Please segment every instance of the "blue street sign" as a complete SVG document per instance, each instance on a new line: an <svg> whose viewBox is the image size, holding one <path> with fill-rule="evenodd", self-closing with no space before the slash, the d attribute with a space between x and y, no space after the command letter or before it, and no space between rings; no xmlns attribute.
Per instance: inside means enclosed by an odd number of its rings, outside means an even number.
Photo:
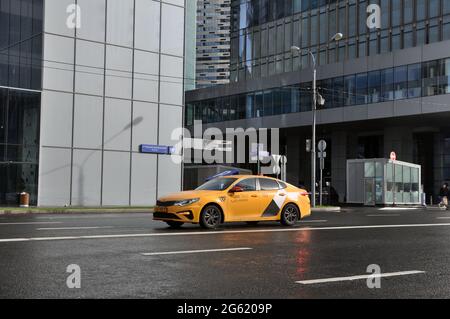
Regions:
<svg viewBox="0 0 450 319"><path fill-rule="evenodd" d="M162 145L151 145L143 144L139 146L140 153L153 154L168 155L173 154L175 153L175 149L176 148Z"/></svg>
<svg viewBox="0 0 450 319"><path fill-rule="evenodd" d="M168 153L171 154L175 154L176 152L176 148L174 147L168 147Z"/></svg>

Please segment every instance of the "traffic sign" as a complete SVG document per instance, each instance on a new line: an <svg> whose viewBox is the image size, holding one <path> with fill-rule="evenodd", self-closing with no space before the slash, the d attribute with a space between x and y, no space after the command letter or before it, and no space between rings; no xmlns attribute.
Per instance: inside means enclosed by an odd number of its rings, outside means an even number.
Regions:
<svg viewBox="0 0 450 319"><path fill-rule="evenodd" d="M327 153L325 152L320 151L319 153L318 151L318 157L319 159L326 158L327 157Z"/></svg>
<svg viewBox="0 0 450 319"><path fill-rule="evenodd" d="M325 140L320 140L318 144L318 149L320 152L324 152L326 150L327 146L327 144Z"/></svg>
<svg viewBox="0 0 450 319"><path fill-rule="evenodd" d="M143 144L139 146L139 149L140 153L148 154L152 154L169 155L174 154L176 150L175 149L174 147L162 145L153 145Z"/></svg>
<svg viewBox="0 0 450 319"><path fill-rule="evenodd" d="M393 151L392 153L391 151L390 158L392 161L396 161L397 160L397 156L395 152Z"/></svg>

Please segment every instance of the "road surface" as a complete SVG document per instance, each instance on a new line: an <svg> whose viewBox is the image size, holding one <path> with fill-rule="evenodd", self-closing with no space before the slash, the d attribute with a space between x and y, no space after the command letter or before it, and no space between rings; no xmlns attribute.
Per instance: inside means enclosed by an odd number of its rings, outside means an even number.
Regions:
<svg viewBox="0 0 450 319"><path fill-rule="evenodd" d="M450 298L450 212L435 210L385 210L361 208L352 208L339 213L317 213L301 222L294 228L281 227L278 223L260 224L256 226L241 224L226 225L215 231L205 231L194 225L188 225L179 230L168 229L164 223L152 221L151 214L107 214L0 216L0 298L245 298ZM79 265L81 288L70 289L67 285L69 265ZM368 289L369 265L380 268L379 277L369 278L369 282L376 283L378 278L381 288Z"/></svg>

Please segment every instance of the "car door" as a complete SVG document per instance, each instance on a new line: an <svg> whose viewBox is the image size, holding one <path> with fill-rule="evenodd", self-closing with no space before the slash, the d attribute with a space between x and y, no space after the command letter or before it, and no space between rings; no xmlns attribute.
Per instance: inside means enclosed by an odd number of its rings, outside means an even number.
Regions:
<svg viewBox="0 0 450 319"><path fill-rule="evenodd" d="M230 193L228 195L228 221L247 221L252 219L252 216L257 216L260 211L259 201L260 195L257 189L257 178L248 178L242 180L233 186L242 188L242 192Z"/></svg>
<svg viewBox="0 0 450 319"><path fill-rule="evenodd" d="M267 178L259 178L260 195L261 217L269 219L276 217L280 213L281 209L284 205L285 200L287 195L285 190L281 189L280 184L276 180Z"/></svg>

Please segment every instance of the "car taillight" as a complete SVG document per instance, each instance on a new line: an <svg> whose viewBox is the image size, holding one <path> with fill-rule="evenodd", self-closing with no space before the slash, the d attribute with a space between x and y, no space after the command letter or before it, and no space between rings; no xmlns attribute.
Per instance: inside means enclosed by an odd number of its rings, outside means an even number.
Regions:
<svg viewBox="0 0 450 319"><path fill-rule="evenodd" d="M300 195L303 196L308 196L311 194L305 191L304 192L300 192Z"/></svg>

